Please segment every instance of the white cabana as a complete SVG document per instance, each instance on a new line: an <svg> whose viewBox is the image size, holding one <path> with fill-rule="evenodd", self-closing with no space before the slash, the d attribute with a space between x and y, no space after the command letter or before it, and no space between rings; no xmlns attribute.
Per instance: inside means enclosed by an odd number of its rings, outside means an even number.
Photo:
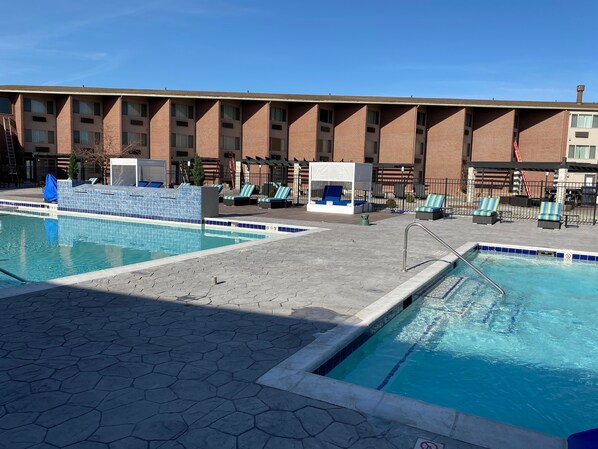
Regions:
<svg viewBox="0 0 598 449"><path fill-rule="evenodd" d="M141 159L133 158L110 158L110 177L111 185L124 186L138 186L140 181L154 182L166 184L166 161L162 160Z"/></svg>
<svg viewBox="0 0 598 449"><path fill-rule="evenodd" d="M309 191L307 211L332 213L353 214L369 211L371 196L372 164L366 163L340 162L310 162L309 167ZM356 192L363 191L362 198L356 198Z"/></svg>

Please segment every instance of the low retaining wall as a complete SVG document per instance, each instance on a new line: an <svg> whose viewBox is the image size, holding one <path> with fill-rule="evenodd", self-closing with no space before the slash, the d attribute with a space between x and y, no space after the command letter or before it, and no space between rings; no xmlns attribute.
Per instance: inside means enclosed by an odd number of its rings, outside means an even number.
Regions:
<svg viewBox="0 0 598 449"><path fill-rule="evenodd" d="M201 223L204 217L218 217L218 189L214 187L182 186L176 189L119 186L82 184L68 180L58 180L58 211L65 211L138 218L194 223Z"/></svg>

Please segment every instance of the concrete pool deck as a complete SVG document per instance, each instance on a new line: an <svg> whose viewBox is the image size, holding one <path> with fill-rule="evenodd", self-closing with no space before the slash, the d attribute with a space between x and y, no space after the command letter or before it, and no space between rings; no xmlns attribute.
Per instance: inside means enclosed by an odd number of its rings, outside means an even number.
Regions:
<svg viewBox="0 0 598 449"><path fill-rule="evenodd" d="M419 229L410 232L409 273L401 271L404 226L413 221L414 215L390 215L368 227L321 221L306 212L304 220L276 218L276 222L324 227L330 230L194 259L0 300L0 447L15 448L229 448L412 448L420 436L456 449L479 447L397 423L259 384L255 380L344 319L353 316L445 255L448 251ZM454 248L473 241L598 251L597 229L592 226L554 230L537 229L535 221L518 221L487 226L472 224L470 218L463 217L424 223ZM254 208L239 207L230 213L249 221L269 222L271 217L253 214ZM212 286L212 276L217 276L221 283Z"/></svg>

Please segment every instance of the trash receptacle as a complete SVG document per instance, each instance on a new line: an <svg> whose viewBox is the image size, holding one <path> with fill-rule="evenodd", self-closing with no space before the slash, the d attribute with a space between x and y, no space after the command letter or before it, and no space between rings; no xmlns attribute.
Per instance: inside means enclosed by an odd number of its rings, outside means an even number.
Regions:
<svg viewBox="0 0 598 449"><path fill-rule="evenodd" d="M360 224L364 226L369 226L369 214L361 214L361 222Z"/></svg>

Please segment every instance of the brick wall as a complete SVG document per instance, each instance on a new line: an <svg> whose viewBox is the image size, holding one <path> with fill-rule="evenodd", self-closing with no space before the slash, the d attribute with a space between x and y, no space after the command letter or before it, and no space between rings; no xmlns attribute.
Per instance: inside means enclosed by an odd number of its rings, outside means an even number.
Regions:
<svg viewBox="0 0 598 449"><path fill-rule="evenodd" d="M462 156L463 150L465 117L466 109L457 107L427 107L427 123L428 129L426 154L425 159L425 178L449 178L454 179L461 178L462 174Z"/></svg>
<svg viewBox="0 0 598 449"><path fill-rule="evenodd" d="M269 156L269 128L270 124L269 117L270 111L268 102L247 102L243 104L242 115L242 153L243 157L249 156L250 157L258 156L264 158Z"/></svg>
<svg viewBox="0 0 598 449"><path fill-rule="evenodd" d="M158 160L165 160L167 169L167 185L171 182L170 177L170 165L171 161L170 148L171 120L170 121L171 99L158 98L149 100L149 117L150 131L149 136L150 158Z"/></svg>
<svg viewBox="0 0 598 449"><path fill-rule="evenodd" d="M511 161L513 154L513 137L515 114L515 110L511 109L483 109L479 108L474 111L473 122L472 161Z"/></svg>
<svg viewBox="0 0 598 449"><path fill-rule="evenodd" d="M415 141L416 135L415 130L417 107L413 106L383 106L381 113L380 143L379 154L379 162L384 163L392 163L396 162L409 163L414 163L415 145Z"/></svg>
<svg viewBox="0 0 598 449"><path fill-rule="evenodd" d="M311 161L315 157L317 141L318 111L318 104L308 104L300 103L298 104L289 104L288 115L289 131L288 154L289 160L295 159L301 160L305 159Z"/></svg>
<svg viewBox="0 0 598 449"><path fill-rule="evenodd" d="M118 149L122 148L122 97L104 97L103 106L103 142L105 151L115 153Z"/></svg>
<svg viewBox="0 0 598 449"><path fill-rule="evenodd" d="M72 96L60 96L56 98L56 132L57 154L68 154L72 151L73 143Z"/></svg>
<svg viewBox="0 0 598 449"><path fill-rule="evenodd" d="M348 105L336 105L334 119L334 160L339 161L343 158L345 161L364 162L366 131L366 127L367 105L358 105L350 104Z"/></svg>
<svg viewBox="0 0 598 449"><path fill-rule="evenodd" d="M217 100L198 100L196 103L196 151L200 156L210 158L216 158L220 157L219 151L220 141L219 143L220 129L220 102Z"/></svg>

